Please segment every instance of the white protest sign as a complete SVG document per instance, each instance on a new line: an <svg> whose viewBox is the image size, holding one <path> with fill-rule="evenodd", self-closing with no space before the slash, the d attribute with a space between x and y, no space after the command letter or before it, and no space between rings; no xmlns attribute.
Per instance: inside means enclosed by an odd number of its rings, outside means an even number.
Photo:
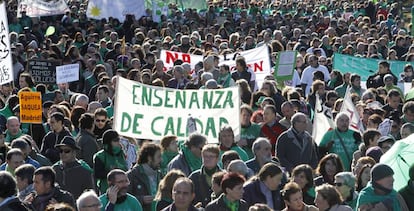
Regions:
<svg viewBox="0 0 414 211"><path fill-rule="evenodd" d="M226 64L230 66L231 71L235 71L235 60L238 56L242 56L245 58L247 66L255 72L256 76L256 81L260 88L265 77L271 73L271 68L269 55L267 46L263 44L263 46L249 50L225 55L219 55L220 59L219 64ZM162 50L160 55L160 59L164 61L164 66L166 69L170 69L174 66L174 62L179 59L190 64L193 69L196 64L203 61L203 56L171 51Z"/></svg>
<svg viewBox="0 0 414 211"><path fill-rule="evenodd" d="M70 82L79 80L79 64L75 63L77 64L73 64L58 66L56 68L56 82L57 84Z"/></svg>
<svg viewBox="0 0 414 211"><path fill-rule="evenodd" d="M7 18L6 5L6 1L1 1L0 6L0 84L4 84L12 81L13 79L13 74L12 53L10 48L10 44L8 26Z"/></svg>
<svg viewBox="0 0 414 211"><path fill-rule="evenodd" d="M239 137L240 131L239 111L240 107L240 99L239 92L237 87L223 89L183 90L165 88L146 85L119 77L116 90L117 96L115 101L114 122L114 128L120 134L129 137L144 139L158 140L167 135L174 135L182 139L186 139L192 130L196 131L207 136L210 143L217 143L219 130L224 125L230 125L234 131L235 137Z"/></svg>
<svg viewBox="0 0 414 211"><path fill-rule="evenodd" d="M47 16L64 14L68 10L68 6L64 0L52 0L54 1L46 0L19 0L18 10L17 13L18 17L21 17L21 12L26 12L26 15L30 17L36 17Z"/></svg>

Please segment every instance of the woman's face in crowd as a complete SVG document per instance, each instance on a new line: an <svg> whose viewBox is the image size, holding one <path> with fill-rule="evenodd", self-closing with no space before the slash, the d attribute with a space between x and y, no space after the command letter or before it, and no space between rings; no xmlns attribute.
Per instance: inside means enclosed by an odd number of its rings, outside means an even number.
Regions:
<svg viewBox="0 0 414 211"><path fill-rule="evenodd" d="M337 172L337 168L333 160L331 159L327 161L325 165L325 169L327 176L334 176Z"/></svg>
<svg viewBox="0 0 414 211"><path fill-rule="evenodd" d="M306 177L305 173L303 172L299 173L299 174L294 176L293 179L293 181L297 183L303 190L304 188L309 182Z"/></svg>

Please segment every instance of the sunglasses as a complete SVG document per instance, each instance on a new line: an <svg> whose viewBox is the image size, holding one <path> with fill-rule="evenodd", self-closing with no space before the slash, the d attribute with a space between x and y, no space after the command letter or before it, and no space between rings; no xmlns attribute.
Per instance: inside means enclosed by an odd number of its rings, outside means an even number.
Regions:
<svg viewBox="0 0 414 211"><path fill-rule="evenodd" d="M336 187L340 187L344 185L343 183L336 183L338 182L334 183L334 184Z"/></svg>
<svg viewBox="0 0 414 211"><path fill-rule="evenodd" d="M95 119L95 122L106 122L106 119Z"/></svg>
<svg viewBox="0 0 414 211"><path fill-rule="evenodd" d="M69 149L61 150L63 149L58 149L59 153L63 153L67 154L71 152L73 151Z"/></svg>

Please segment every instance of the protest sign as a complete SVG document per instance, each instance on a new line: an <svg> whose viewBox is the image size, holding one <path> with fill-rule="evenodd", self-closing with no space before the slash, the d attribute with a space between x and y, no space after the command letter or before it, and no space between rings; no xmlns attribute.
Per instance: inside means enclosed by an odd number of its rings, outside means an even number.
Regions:
<svg viewBox="0 0 414 211"><path fill-rule="evenodd" d="M42 102L41 93L39 92L19 92L20 115L20 121L23 123L42 123Z"/></svg>
<svg viewBox="0 0 414 211"><path fill-rule="evenodd" d="M385 60L358 57L347 55L335 53L333 61L333 69L339 70L342 73L348 72L355 73L361 76L361 81L366 81L369 76L377 72L378 68L378 63ZM405 64L412 64L414 67L414 62L407 62L391 60L387 60L390 64L390 68L393 74L398 77L403 72Z"/></svg>
<svg viewBox="0 0 414 211"><path fill-rule="evenodd" d="M3 84L10 82L13 80L13 75L12 52L11 54L9 35L7 17L6 6L6 2L4 1L3 0L0 4L0 56L0 85Z"/></svg>
<svg viewBox="0 0 414 211"><path fill-rule="evenodd" d="M56 82L57 84L70 82L79 80L79 65L77 62L76 64L72 64L59 66L56 67Z"/></svg>
<svg viewBox="0 0 414 211"><path fill-rule="evenodd" d="M36 83L51 84L55 84L56 82L56 66L60 63L56 61L44 60L30 60L28 64L28 68L31 75L35 82Z"/></svg>
<svg viewBox="0 0 414 211"><path fill-rule="evenodd" d="M269 55L267 46L263 44L263 46L249 50L225 55L219 55L220 60L219 61L219 65L225 64L230 66L231 71L234 71L236 65L235 61L238 56L242 56L245 58L247 66L255 72L256 76L256 81L259 86L260 87L265 77L271 73L271 68ZM203 56L171 51L162 50L160 56L161 60L163 60L166 69L170 69L174 66L174 62L179 59L190 64L193 69L197 63L203 61Z"/></svg>
<svg viewBox="0 0 414 211"><path fill-rule="evenodd" d="M125 16L129 14L134 15L137 20L146 15L145 8L145 4L144 0L89 0L87 11L87 16L90 18L97 19L110 18L108 17L116 18L122 22L125 20Z"/></svg>
<svg viewBox="0 0 414 211"><path fill-rule="evenodd" d="M26 12L26 15L30 17L35 17L48 16L65 14L66 13L64 12L68 10L68 6L64 0L54 0L52 1L48 0L19 0L18 8L17 9L17 13L18 17L21 17L21 12Z"/></svg>
<svg viewBox="0 0 414 211"><path fill-rule="evenodd" d="M297 51L284 51L278 53L276 65L275 66L274 77L278 83L279 88L283 88L285 86L290 86L292 83L292 79L294 71L296 65L296 61Z"/></svg>
<svg viewBox="0 0 414 211"><path fill-rule="evenodd" d="M221 127L227 124L232 127L236 138L239 137L240 131L239 111L240 101L238 87L226 88L227 89L181 90L150 86L126 79L120 77L117 82L114 118L114 128L122 135L135 138L159 140L166 135L173 135L177 136L181 139L186 139L192 130L194 130L207 136L209 142L213 143L218 141L218 134Z"/></svg>

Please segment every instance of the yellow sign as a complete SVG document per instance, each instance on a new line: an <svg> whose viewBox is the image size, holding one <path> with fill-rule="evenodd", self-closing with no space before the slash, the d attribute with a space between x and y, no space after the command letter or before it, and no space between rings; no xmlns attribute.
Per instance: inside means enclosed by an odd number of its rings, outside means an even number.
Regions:
<svg viewBox="0 0 414 211"><path fill-rule="evenodd" d="M23 123L42 123L42 102L41 93L39 92L20 92L19 94L20 108L20 121Z"/></svg>

